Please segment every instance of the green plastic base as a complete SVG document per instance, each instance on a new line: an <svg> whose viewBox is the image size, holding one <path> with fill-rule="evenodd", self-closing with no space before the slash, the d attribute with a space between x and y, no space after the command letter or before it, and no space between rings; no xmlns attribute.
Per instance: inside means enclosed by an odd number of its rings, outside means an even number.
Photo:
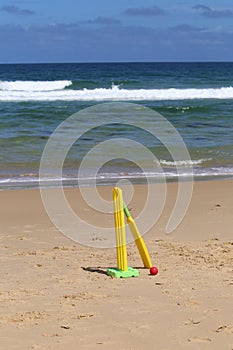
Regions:
<svg viewBox="0 0 233 350"><path fill-rule="evenodd" d="M107 274L114 277L119 278L123 278L138 277L139 275L139 271L136 269L130 267L129 266L127 271L120 270L116 268L110 268L107 270Z"/></svg>

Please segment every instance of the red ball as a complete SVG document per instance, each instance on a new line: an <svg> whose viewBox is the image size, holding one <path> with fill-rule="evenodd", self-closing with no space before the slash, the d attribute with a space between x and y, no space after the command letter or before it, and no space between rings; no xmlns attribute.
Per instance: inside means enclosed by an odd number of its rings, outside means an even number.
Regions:
<svg viewBox="0 0 233 350"><path fill-rule="evenodd" d="M150 274L153 275L157 275L158 273L158 268L156 267L151 267L150 270Z"/></svg>

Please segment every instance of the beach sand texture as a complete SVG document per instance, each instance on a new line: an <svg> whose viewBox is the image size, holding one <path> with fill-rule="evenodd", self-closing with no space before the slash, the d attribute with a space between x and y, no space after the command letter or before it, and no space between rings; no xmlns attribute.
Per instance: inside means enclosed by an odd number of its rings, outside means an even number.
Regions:
<svg viewBox="0 0 233 350"><path fill-rule="evenodd" d="M168 184L168 194L165 208L158 222L144 238L154 264L159 268L158 276L150 276L147 269L140 269L140 278L114 279L105 274L106 268L116 266L116 249L99 249L83 246L64 237L53 225L47 215L42 204L39 191L35 190L7 191L0 192L1 201L0 272L1 277L0 292L0 350L23 349L119 349L134 350L149 349L169 350L174 349L233 350L233 344L233 194L233 181L195 182L192 200L185 218L176 230L170 236L163 233L176 197L177 187L176 183ZM133 217L140 211L140 205L145 189L145 185L138 185L131 204ZM136 246L132 243L127 246L129 265L135 267L143 267ZM79 207L83 207L77 189L66 189L67 197ZM111 196L111 186L100 189L106 197ZM101 215L96 214L94 218L101 225L104 220ZM86 209L86 220L91 215Z"/></svg>

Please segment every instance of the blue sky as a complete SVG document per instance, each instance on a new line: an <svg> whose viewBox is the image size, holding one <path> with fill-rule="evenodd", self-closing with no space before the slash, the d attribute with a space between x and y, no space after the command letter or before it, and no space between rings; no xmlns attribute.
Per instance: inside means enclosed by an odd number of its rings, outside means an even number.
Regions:
<svg viewBox="0 0 233 350"><path fill-rule="evenodd" d="M233 61L233 0L209 1L179 1L165 0L161 1L145 0L27 0L17 1L0 0L0 63L43 62L106 62L129 61Z"/></svg>

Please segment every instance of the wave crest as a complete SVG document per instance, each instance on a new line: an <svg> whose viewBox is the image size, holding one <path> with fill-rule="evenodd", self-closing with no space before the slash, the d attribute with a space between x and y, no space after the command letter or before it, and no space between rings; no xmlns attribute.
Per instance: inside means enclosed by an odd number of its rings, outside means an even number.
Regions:
<svg viewBox="0 0 233 350"><path fill-rule="evenodd" d="M206 159L189 160L170 161L162 160L162 158L159 162L161 165L173 167L182 166L184 167L195 166L199 165L207 161L209 161L212 159L210 158L204 158Z"/></svg>
<svg viewBox="0 0 233 350"><path fill-rule="evenodd" d="M24 91L28 93L32 92L51 91L61 90L68 86L72 85L72 81L66 80L60 81L0 81L0 90L5 91Z"/></svg>
<svg viewBox="0 0 233 350"><path fill-rule="evenodd" d="M20 81L10 82L4 81L0 82L0 101L65 101L133 101L166 100L178 100L201 99L233 99L233 87L210 88L200 89L195 88L185 89L167 88L169 89L125 89L115 85L110 88L102 88L75 90L71 88L72 82L73 81L66 80L62 81Z"/></svg>

